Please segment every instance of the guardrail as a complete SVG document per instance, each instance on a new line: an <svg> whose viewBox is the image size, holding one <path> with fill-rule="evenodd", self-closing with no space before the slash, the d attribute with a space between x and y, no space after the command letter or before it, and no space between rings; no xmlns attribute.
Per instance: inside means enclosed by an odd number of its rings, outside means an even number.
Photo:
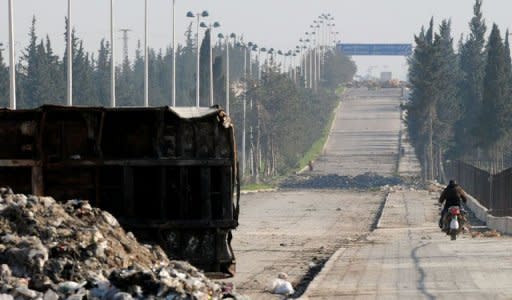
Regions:
<svg viewBox="0 0 512 300"><path fill-rule="evenodd" d="M455 179L465 190L479 201L482 206L486 207L493 216L512 216L512 168L506 170L494 175L486 171L461 161L454 161L445 164L445 171L448 178Z"/></svg>

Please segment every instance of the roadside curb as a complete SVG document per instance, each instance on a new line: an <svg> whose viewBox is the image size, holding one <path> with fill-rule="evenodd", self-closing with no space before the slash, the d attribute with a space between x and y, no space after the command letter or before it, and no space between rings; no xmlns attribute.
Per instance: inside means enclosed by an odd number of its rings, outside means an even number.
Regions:
<svg viewBox="0 0 512 300"><path fill-rule="evenodd" d="M381 224L382 218L384 214L384 210L385 210L387 204L390 197L391 192L389 190L386 194L384 201L384 202L381 209L380 209L377 221L375 224L374 228L371 230L373 231L377 229L381 228Z"/></svg>
<svg viewBox="0 0 512 300"><path fill-rule="evenodd" d="M328 143L335 124L339 113L341 110L341 106L343 101L343 94L341 99L340 99L338 104L334 110L334 117L330 127L329 132L327 135L326 141L325 141L321 151L320 154L321 155L325 153L325 150ZM308 170L309 166L307 166L307 165L297 172L297 174L301 174Z"/></svg>
<svg viewBox="0 0 512 300"><path fill-rule="evenodd" d="M343 102L343 95L337 106L334 111L335 111L333 120L328 133L327 136L326 140L322 148L321 153L321 154L325 153L325 150L328 143L330 139L332 133L339 113L340 113L342 104Z"/></svg>
<svg viewBox="0 0 512 300"><path fill-rule="evenodd" d="M240 193L242 195L252 194L256 193L273 192L278 191L278 188L270 188L272 189L268 189L252 190L241 190Z"/></svg>
<svg viewBox="0 0 512 300"><path fill-rule="evenodd" d="M302 296L297 299L304 300L308 300L310 291L318 288L320 282L322 282L326 276L332 269L334 264L345 251L348 248L344 247L340 247L327 261L324 265L321 270L310 283L307 288L304 292ZM370 232L372 232L380 227L380 225L385 208L390 196L391 192L387 191L384 198L383 203L379 210L376 222L372 224L372 228L370 228Z"/></svg>
<svg viewBox="0 0 512 300"><path fill-rule="evenodd" d="M337 250L328 260L324 265L321 270L310 283L307 288L304 292L302 296L297 299L304 300L308 300L310 291L315 289L318 288L320 282L322 282L326 276L329 271L333 268L335 261L337 261L340 256L344 253L347 248L342 247Z"/></svg>

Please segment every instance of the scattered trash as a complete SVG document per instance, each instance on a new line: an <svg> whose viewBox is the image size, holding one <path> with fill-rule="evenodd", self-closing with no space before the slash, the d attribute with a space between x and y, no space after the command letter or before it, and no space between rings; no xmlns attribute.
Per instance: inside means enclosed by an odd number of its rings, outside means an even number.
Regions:
<svg viewBox="0 0 512 300"><path fill-rule="evenodd" d="M474 238L480 238L484 237L486 238L501 237L501 233L495 230L490 230L482 232L480 231L471 231L471 237Z"/></svg>
<svg viewBox="0 0 512 300"><path fill-rule="evenodd" d="M123 230L116 219L109 213L93 207L85 200L69 200L63 205L48 197L38 197L15 194L9 189L3 187L0 191L0 300L21 299L43 299L48 300L71 299L111 299L116 300L141 299L222 299L224 294L222 285L209 280L204 274L186 262L169 260L162 249L157 246L148 246L138 243L134 235Z"/></svg>
<svg viewBox="0 0 512 300"><path fill-rule="evenodd" d="M293 287L289 281L287 281L288 277L289 276L285 273L282 272L278 274L278 278L274 279L267 288L266 290L272 293L276 294L287 295L285 296L291 295L295 293L295 291Z"/></svg>
<svg viewBox="0 0 512 300"><path fill-rule="evenodd" d="M483 233L483 236L486 237L500 237L501 235L501 233L495 230L489 230L491 231L487 231Z"/></svg>

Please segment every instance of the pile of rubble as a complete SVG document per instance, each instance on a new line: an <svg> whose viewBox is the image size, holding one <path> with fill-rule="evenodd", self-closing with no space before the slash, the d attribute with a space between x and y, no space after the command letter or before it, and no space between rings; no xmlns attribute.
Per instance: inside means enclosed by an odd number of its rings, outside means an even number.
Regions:
<svg viewBox="0 0 512 300"><path fill-rule="evenodd" d="M195 268L186 262L170 261L160 247L139 244L133 235L124 231L114 217L107 212L91 207L87 201L71 200L64 204L59 204L51 197L38 197L12 193L11 189L4 188L0 190L0 299L120 299L220 299L224 296L222 286L209 280Z"/></svg>
<svg viewBox="0 0 512 300"><path fill-rule="evenodd" d="M318 189L365 189L376 188L388 185L390 186L402 184L402 179L397 177L386 177L373 173L366 173L355 177L347 176L342 176L334 174L327 175L307 176L297 176L291 177L284 181L281 185L282 188L295 188Z"/></svg>

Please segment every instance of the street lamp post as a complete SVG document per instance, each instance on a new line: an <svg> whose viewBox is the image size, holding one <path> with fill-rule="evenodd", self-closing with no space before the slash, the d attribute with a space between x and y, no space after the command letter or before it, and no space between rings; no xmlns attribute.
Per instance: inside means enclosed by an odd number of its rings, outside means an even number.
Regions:
<svg viewBox="0 0 512 300"><path fill-rule="evenodd" d="M193 18L197 17L196 32L196 48L197 52L196 59L196 107L200 107L200 90L199 92L200 84L199 78L200 66L200 57L199 38L199 34L200 18L203 17L208 17L208 12L206 11L194 14L193 12L189 11L186 16L192 18Z"/></svg>
<svg viewBox="0 0 512 300"><path fill-rule="evenodd" d="M249 74L248 78L251 78L252 80L252 49L254 45L252 42L248 42L247 46L246 47L246 51L248 48L249 56L249 63L248 61L249 69Z"/></svg>
<svg viewBox="0 0 512 300"><path fill-rule="evenodd" d="M172 0L172 81L171 102L171 106L174 107L176 106L176 47L175 26L175 6L176 0Z"/></svg>
<svg viewBox="0 0 512 300"><path fill-rule="evenodd" d="M321 41L320 26L318 21L317 23L314 27L316 39L315 37L315 83L314 87L315 91L318 87L318 84L320 80L320 70L321 72L320 65L320 55L321 50L320 47Z"/></svg>
<svg viewBox="0 0 512 300"><path fill-rule="evenodd" d="M71 25L72 27L71 18L71 0L68 0L67 32L67 106L71 106L73 101L72 100L72 30Z"/></svg>
<svg viewBox="0 0 512 300"><path fill-rule="evenodd" d="M297 72L297 68L296 59L298 55L300 55L300 50L298 49L297 48L293 54L292 53L293 63L293 74L294 82L296 85L298 80L297 80L300 73L298 74ZM298 57L300 58L300 56ZM300 68L299 71L300 72Z"/></svg>
<svg viewBox="0 0 512 300"><path fill-rule="evenodd" d="M110 27L111 33L110 31L111 47L111 84L110 86L111 90L111 107L115 107L116 106L115 81L116 80L115 75L115 39L114 18L114 0L111 0L110 5L110 14L111 12L110 21Z"/></svg>
<svg viewBox="0 0 512 300"><path fill-rule="evenodd" d="M304 44L302 47L302 49L303 53L301 54L303 62L303 69L304 83L303 83L305 88L307 88L308 77L307 76L307 46L305 41Z"/></svg>
<svg viewBox="0 0 512 300"><path fill-rule="evenodd" d="M273 67L274 61L274 48L270 48L267 52L268 56L267 54L267 60L269 61L268 65L269 63L269 68L272 67Z"/></svg>
<svg viewBox="0 0 512 300"><path fill-rule="evenodd" d="M225 38L226 56L226 88L225 86L226 92L226 111L229 116L230 106L230 67L229 58L230 39L235 37L237 36L233 33L230 35L226 34L225 36L221 33L217 36L221 39Z"/></svg>
<svg viewBox="0 0 512 300"><path fill-rule="evenodd" d="M283 53L280 49L279 51L278 49L277 54L280 58L281 56L280 63L281 63L280 70L281 73L284 73L285 66L284 65L284 60L282 59Z"/></svg>
<svg viewBox="0 0 512 300"><path fill-rule="evenodd" d="M261 67L260 58L261 48L258 47L254 50L257 50L257 57L258 73L258 81L261 81Z"/></svg>
<svg viewBox="0 0 512 300"><path fill-rule="evenodd" d="M242 177L245 176L246 164L246 114L247 92L247 86L248 88L247 81L247 52L248 46L244 44L244 68L243 72L244 82L243 105L243 124L242 145Z"/></svg>
<svg viewBox="0 0 512 300"><path fill-rule="evenodd" d="M148 0L145 0L145 23L144 44L145 61L144 70L144 106L147 107L149 106L149 64L148 55L149 57L148 48Z"/></svg>
<svg viewBox="0 0 512 300"><path fill-rule="evenodd" d="M260 61L260 56L261 52L266 53L266 57L268 57L268 53L266 48L263 47L259 49L258 56L258 60ZM263 65L261 62L259 62L259 70L260 68L259 77L261 81L262 74L261 76L262 72L261 69L265 64L266 59L263 61Z"/></svg>
<svg viewBox="0 0 512 300"><path fill-rule="evenodd" d="M16 109L16 95L15 72L15 68L14 33L14 21L13 23L14 11L13 0L9 0L8 4L9 14L9 62L10 84L10 100L9 107L12 109Z"/></svg>
<svg viewBox="0 0 512 300"><path fill-rule="evenodd" d="M210 101L209 100L210 106L214 105L213 84L213 62L212 43L212 34L213 28L217 28L221 26L219 22L215 22L211 24L207 24L203 22L201 22L200 27L209 29L208 30L210 43L209 50L209 71Z"/></svg>
<svg viewBox="0 0 512 300"><path fill-rule="evenodd" d="M299 71L298 75L300 76L304 75L302 73L302 47L301 45L297 45L296 48L296 53L298 53L299 57ZM302 39L300 39L301 44L302 43Z"/></svg>

